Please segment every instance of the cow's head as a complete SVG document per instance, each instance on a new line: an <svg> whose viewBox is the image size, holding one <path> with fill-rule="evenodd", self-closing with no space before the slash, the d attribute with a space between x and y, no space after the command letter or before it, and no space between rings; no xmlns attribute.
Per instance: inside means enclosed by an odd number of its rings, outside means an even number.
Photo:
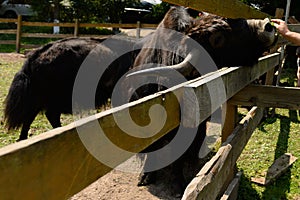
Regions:
<svg viewBox="0 0 300 200"><path fill-rule="evenodd" d="M164 43L169 45L174 42L169 35L164 32L161 28L174 30L182 33L182 35L187 36L191 38L201 45L210 55L216 64L218 68L228 66L253 65L263 53L271 48L275 44L277 39L276 30L271 24L269 19L259 20L252 19L248 20L244 19L231 19L205 13L198 18L197 19L191 18L184 8L180 7L172 7L165 16L153 37L154 38L151 42L155 42L159 44ZM153 72L158 75L160 70L168 70L169 67L174 68L184 74L189 74L191 70L184 70L192 67L188 63L195 55L195 51L186 47L185 46L185 37L182 37L182 40L171 47L181 49L180 52L187 51L182 54L187 58L181 63L180 62L184 59L176 59L176 56L166 53L161 53L157 50L142 49L136 61L136 66L146 63L159 61L159 64L168 65L176 64L173 66L161 67L144 71L142 70L136 74L148 74ZM157 58L161 56L160 60ZM174 63L174 57L176 60Z"/></svg>
<svg viewBox="0 0 300 200"><path fill-rule="evenodd" d="M201 44L208 52L216 63L218 67L242 65L253 65L263 53L269 49L276 41L276 29L270 23L269 19L259 20L252 19L248 20L244 19L234 19L224 18L213 15L207 15L195 20L192 27L186 34Z"/></svg>

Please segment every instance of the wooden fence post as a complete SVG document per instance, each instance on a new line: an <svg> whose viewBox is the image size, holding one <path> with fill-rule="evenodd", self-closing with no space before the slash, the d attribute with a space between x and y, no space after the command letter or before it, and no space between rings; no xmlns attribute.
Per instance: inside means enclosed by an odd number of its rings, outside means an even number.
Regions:
<svg viewBox="0 0 300 200"><path fill-rule="evenodd" d="M22 16L20 15L18 15L17 23L17 27L16 40L16 52L18 53L20 52L20 48L21 44L20 45L21 41L21 39L22 29L21 31L22 27Z"/></svg>
<svg viewBox="0 0 300 200"><path fill-rule="evenodd" d="M140 34L141 30L140 31L141 25L140 21L137 21L137 25L136 34L136 38L139 39L140 38Z"/></svg>
<svg viewBox="0 0 300 200"><path fill-rule="evenodd" d="M222 109L222 118L224 122L224 124L222 130L222 143L226 141L228 137L233 131L236 125L237 121L237 106L233 105L229 103L225 103L223 107L226 107L226 109Z"/></svg>
<svg viewBox="0 0 300 200"><path fill-rule="evenodd" d="M79 33L79 20L77 19L75 19L74 33L74 37L78 37Z"/></svg>

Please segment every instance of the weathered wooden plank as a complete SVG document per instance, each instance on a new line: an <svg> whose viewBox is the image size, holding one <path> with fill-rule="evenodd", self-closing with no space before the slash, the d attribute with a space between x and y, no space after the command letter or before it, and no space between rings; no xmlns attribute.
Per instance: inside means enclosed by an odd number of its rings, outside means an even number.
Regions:
<svg viewBox="0 0 300 200"><path fill-rule="evenodd" d="M288 18L288 22L291 24L300 24L300 22L294 17L296 16L291 16Z"/></svg>
<svg viewBox="0 0 300 200"><path fill-rule="evenodd" d="M17 22L17 26L16 41L16 52L19 53L20 51L21 40L22 28L22 24L23 26L22 21L22 16L20 15L18 15Z"/></svg>
<svg viewBox="0 0 300 200"><path fill-rule="evenodd" d="M15 45L16 43L16 41L14 40L2 40L1 39L0 44L11 44Z"/></svg>
<svg viewBox="0 0 300 200"><path fill-rule="evenodd" d="M263 18L270 17L269 15L251 7L237 0L196 0L198 1L192 0L163 0L163 1L177 5L179 5L191 8L196 10L203 11L215 14L226 17L233 18Z"/></svg>
<svg viewBox="0 0 300 200"><path fill-rule="evenodd" d="M5 30L0 30L0 34L16 34L17 32L17 30L15 29L3 29Z"/></svg>
<svg viewBox="0 0 300 200"><path fill-rule="evenodd" d="M300 88L294 87L279 87L271 86L253 85L249 85L235 95L230 100L230 104L236 105L251 106L271 107L278 108L284 108L292 110L300 110Z"/></svg>
<svg viewBox="0 0 300 200"><path fill-rule="evenodd" d="M288 24L289 29L292 31L300 33L300 24Z"/></svg>
<svg viewBox="0 0 300 200"><path fill-rule="evenodd" d="M72 37L75 35L71 34L54 34L38 33L22 33L22 36L20 37L24 37L39 38L61 38Z"/></svg>
<svg viewBox="0 0 300 200"><path fill-rule="evenodd" d="M159 25L157 24L151 24L141 23L140 26L142 28L155 28Z"/></svg>
<svg viewBox="0 0 300 200"><path fill-rule="evenodd" d="M79 20L77 19L75 19L74 32L74 37L77 37L79 34Z"/></svg>
<svg viewBox="0 0 300 200"><path fill-rule="evenodd" d="M260 76L265 73L279 64L280 55L277 53L274 54L270 55L260 58L258 63L252 67L233 67L222 70L215 72L206 78L206 76L200 78L195 80L186 86L182 104L184 107L182 115L183 117L183 122L184 126L189 127L196 127L200 123L206 119L218 108L235 94ZM196 106L198 103L199 107Z"/></svg>
<svg viewBox="0 0 300 200"><path fill-rule="evenodd" d="M284 154L274 161L275 162L271 165L266 173L265 177L255 178L251 178L251 181L257 183L261 185L267 185L272 182L277 178L283 174L297 159L298 158L289 153L286 153Z"/></svg>
<svg viewBox="0 0 300 200"><path fill-rule="evenodd" d="M276 8L275 15L274 17L278 19L282 19L284 16L284 12L286 11L282 8Z"/></svg>
<svg viewBox="0 0 300 200"><path fill-rule="evenodd" d="M93 23L95 24L87 23L81 23L80 22L79 27L102 27L117 28L136 28L137 26L137 24L136 23L130 24L113 23Z"/></svg>
<svg viewBox="0 0 300 200"><path fill-rule="evenodd" d="M87 34L79 34L78 37L86 37L101 38L106 38L114 35L101 35Z"/></svg>
<svg viewBox="0 0 300 200"><path fill-rule="evenodd" d="M23 26L33 26L40 27L38 26L51 27L55 26L66 27L75 27L75 23L62 23L46 22L28 22L24 21L23 24Z"/></svg>
<svg viewBox="0 0 300 200"><path fill-rule="evenodd" d="M253 107L247 115L234 130L234 131L228 138L226 142L222 144L222 146L214 157L208 162L205 165L197 175L187 187L183 196L182 200L198 199L205 200L215 200L220 195L224 193L223 188L225 182L226 184L228 174L232 171L238 158L242 152L252 134L256 127L259 123L263 115L263 109L261 108Z"/></svg>
<svg viewBox="0 0 300 200"><path fill-rule="evenodd" d="M110 171L112 167L119 165L137 152L139 152L163 135L178 125L180 120L178 102L173 93L156 94L137 101L87 118L61 128L56 129L21 142L0 149L0 195L2 200L11 199L65 199L78 192L93 182L106 173ZM136 123L144 125L150 122L148 114L148 108L155 104L158 104L164 107L168 118L156 135L145 139L138 137L134 137L123 131L116 124L114 117L119 117L123 120L124 124L129 124L130 117L126 115L126 109L130 109L131 116ZM163 112L154 109L152 112L152 126L145 128L142 133L145 137L157 129L162 120ZM101 134L99 124L106 135ZM103 161L107 161L100 163L94 156ZM120 152L116 146L125 150ZM109 161L110 167L106 166ZM110 142L106 141L108 137Z"/></svg>
<svg viewBox="0 0 300 200"><path fill-rule="evenodd" d="M225 142L234 129L236 124L238 120L237 119L237 114L238 114L237 110L237 106L230 104L227 103L222 107L224 123L222 130L222 142ZM225 106L227 107L224 107Z"/></svg>
<svg viewBox="0 0 300 200"><path fill-rule="evenodd" d="M227 189L223 195L220 200L235 200L237 199L238 191L238 190L240 179L243 173L242 171L241 171L237 173L235 177L229 185Z"/></svg>
<svg viewBox="0 0 300 200"><path fill-rule="evenodd" d="M17 21L17 19L1 18L0 19L0 23L16 23Z"/></svg>
<svg viewBox="0 0 300 200"><path fill-rule="evenodd" d="M87 23L81 23L80 22L79 27L100 27L117 28L136 28L138 27L138 23L127 24L117 23L97 23L93 24ZM157 24L146 24L140 23L140 28L155 28L159 25Z"/></svg>

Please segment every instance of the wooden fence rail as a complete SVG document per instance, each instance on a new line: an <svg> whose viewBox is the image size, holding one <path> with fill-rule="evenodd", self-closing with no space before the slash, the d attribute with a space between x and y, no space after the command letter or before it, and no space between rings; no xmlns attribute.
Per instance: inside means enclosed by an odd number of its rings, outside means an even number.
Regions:
<svg viewBox="0 0 300 200"><path fill-rule="evenodd" d="M37 47L37 45L21 45L21 38L31 37L36 38L57 38L76 37L83 36L96 37L100 37L100 35L84 34L80 34L79 28L95 28L99 27L106 28L131 28L136 29L136 37L139 38L140 36L140 28L156 28L158 24L146 24L138 22L135 24L108 23L81 23L77 20L73 23L58 23L36 22L32 22L22 21L22 16L18 16L18 19L12 19L0 18L0 23L13 23L17 24L17 29L0 30L0 34L16 34L16 40L4 40L0 41L0 44L16 44L16 52L20 52L20 48L22 47L26 48ZM39 27L67 27L74 28L73 34L58 34L36 33L26 33L22 32L22 26Z"/></svg>
<svg viewBox="0 0 300 200"><path fill-rule="evenodd" d="M262 116L262 107L254 107L241 122L234 128L234 113L237 105L277 106L298 109L299 105L297 99L272 101L273 96L300 96L300 89L276 88L269 86L256 86L248 85L254 80L265 73L270 72L280 63L280 55L276 53L260 59L254 67L234 67L220 70L206 75L142 99L89 117L75 122L67 126L55 129L21 142L10 145L0 149L0 199L67 199L110 171L114 167L122 163L135 154L134 152L139 152L166 134L181 123L188 127L194 127L210 115L213 111L227 103L226 122L230 122L225 128L227 133L223 135L223 144L217 153L202 169L189 185L186 190L183 199L200 199L213 200L222 195L234 175L235 163L260 120ZM263 18L269 15L252 9L236 0L197 1L191 0L165 0L168 2L210 12L228 17ZM156 104L161 105L165 110L168 117L162 129L156 134L148 138L138 138L130 136L121 129L117 124L114 117L116 116L122 120L128 120L127 110L130 109L131 118L135 120L137 124L147 124L149 108ZM47 26L75 27L72 36L79 36L78 27L105 27L132 28L155 27L156 25L147 25L139 24L135 25L109 24L81 24L77 22L73 23L42 23ZM12 34L16 34L17 50L20 50L20 42L22 37L34 37L34 34L21 33L21 26L43 26L37 22L23 22L19 17L17 22L7 18L1 22L18 24L18 29L8 31ZM106 156L112 161L108 167L93 156ZM127 151L125 152L112 148L107 138L116 145ZM160 120L161 112L154 112L152 117ZM57 35L56 37L68 37L72 35ZM212 88L215 94L211 94L207 88ZM214 102L209 102L211 95L213 95ZM102 131L107 134L98 137ZM40 35L37 37L47 37L50 35ZM292 30L298 29L294 24ZM152 132L150 128L145 132ZM257 93L251 92L258 89ZM0 33L6 33L2 29ZM191 96L191 92L197 95ZM89 139L83 142L83 138ZM196 103L199 107L195 108Z"/></svg>
<svg viewBox="0 0 300 200"><path fill-rule="evenodd" d="M253 67L237 67L224 69L199 78L173 87L169 89L128 104L103 112L75 122L67 126L55 129L21 142L10 145L0 149L0 193L1 199L65 199L78 192L111 170L111 168L120 164L135 154L120 152L112 147L107 141L107 137L115 144L130 152L139 152L164 135L174 128L179 125L182 116L190 118L184 123L188 126L195 126L194 122L198 120L193 118L198 116L190 112L191 101L198 101L197 99L190 99L188 94L192 90L199 99L210 99L209 93L203 88L210 87L218 87L221 78L226 92L225 99L215 101L214 108L220 107L226 101L259 76L267 72L272 68L279 63L279 54L274 54L260 59L259 63ZM116 123L114 117L116 116L123 120L128 120L127 109L131 110L131 117L135 120L137 124L144 124L149 121L148 111L153 104L158 104L165 108L168 116L166 122L158 134L145 139L128 136ZM219 186L215 188L215 183L223 184L225 180L212 178L209 182L215 182L207 185L205 191L213 191L218 194L222 192L222 187ZM198 102L202 120L211 114L211 110L207 108L207 101L200 101ZM92 156L91 152L101 156L108 155L113 162L109 167ZM83 144L82 137L82 131L90 143L89 147ZM160 119L161 113L156 111L154 119ZM101 130L107 135L99 138L99 134ZM231 165L227 167L222 165L225 170L231 170ZM201 195L201 191L195 190L199 192L196 196ZM181 109L187 112L181 114ZM221 151L218 155L223 156ZM148 128L147 132L152 130ZM226 159L232 159L227 156ZM183 109L179 108L183 105ZM251 126L251 130L255 128Z"/></svg>

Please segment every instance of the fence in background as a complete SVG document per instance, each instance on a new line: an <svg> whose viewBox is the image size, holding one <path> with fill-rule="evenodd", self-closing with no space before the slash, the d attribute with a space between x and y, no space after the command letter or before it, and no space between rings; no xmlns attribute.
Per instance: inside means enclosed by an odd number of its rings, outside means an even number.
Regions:
<svg viewBox="0 0 300 200"><path fill-rule="evenodd" d="M138 22L135 24L108 23L79 23L79 20L77 20L73 23L62 23L32 22L22 21L22 16L18 16L18 19L12 19L0 18L0 23L15 23L18 27L15 29L10 29L0 30L0 34L16 34L16 40L0 40L0 44L10 44L16 46L16 52L20 52L20 47L27 48L34 48L39 45L34 45L30 44L22 45L21 40L23 38L55 38L78 37L87 37L85 36L94 37L101 37L101 35L84 34L80 34L79 28L96 28L100 27L105 28L117 28L136 29L136 37L139 38L140 36L140 28L156 28L158 24L145 24ZM50 33L52 34L42 33L26 33L21 31L23 26L38 27L69 27L74 29L72 34L64 34L58 33L59 34Z"/></svg>

